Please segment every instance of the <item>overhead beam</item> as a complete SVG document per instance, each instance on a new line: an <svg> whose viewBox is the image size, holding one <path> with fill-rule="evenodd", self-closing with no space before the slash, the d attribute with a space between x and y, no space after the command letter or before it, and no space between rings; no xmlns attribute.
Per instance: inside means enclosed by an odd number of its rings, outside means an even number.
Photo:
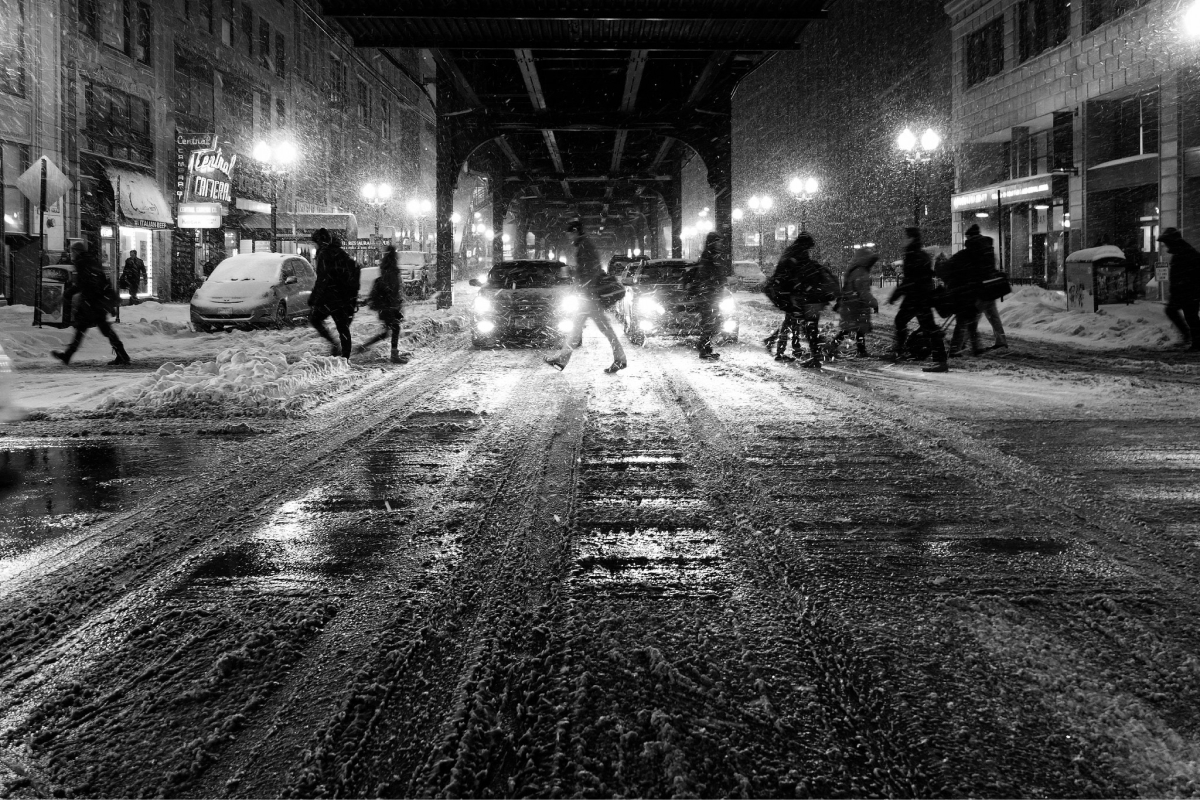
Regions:
<svg viewBox="0 0 1200 800"><path fill-rule="evenodd" d="M533 106L536 111L545 111L547 107L531 49L518 49L514 51L523 80Z"/></svg>
<svg viewBox="0 0 1200 800"><path fill-rule="evenodd" d="M438 68L446 71L457 92L464 102L472 109L482 108L483 104L451 56L438 49L431 49L430 52Z"/></svg>
<svg viewBox="0 0 1200 800"><path fill-rule="evenodd" d="M509 160L515 170L522 171L526 169L522 160L518 157L505 136L500 136L495 140L498 146Z"/></svg>
<svg viewBox="0 0 1200 800"><path fill-rule="evenodd" d="M675 139L671 137L664 137L664 140L650 166L651 171L656 170L663 160L664 160L675 143Z"/></svg>
<svg viewBox="0 0 1200 800"><path fill-rule="evenodd" d="M709 33L693 38L681 38L677 35L648 33L640 37L624 38L609 38L600 34L595 38L577 38L568 34L533 36L526 34L514 37L493 37L468 31L451 33L446 31L424 32L406 26L395 31L385 30L375 22L368 23L358 18L338 18L343 28L350 34L356 47L371 48L431 48L473 50L513 50L517 49L595 51L629 51L637 49L676 52L724 50L751 51L794 51L807 49L797 41L802 31L781 32L777 29L768 34Z"/></svg>
<svg viewBox="0 0 1200 800"><path fill-rule="evenodd" d="M628 135L628 130L620 129L616 133L613 152L610 167L610 171L615 172L619 171Z"/></svg>
<svg viewBox="0 0 1200 800"><path fill-rule="evenodd" d="M673 180L670 175L643 174L633 173L606 175L575 175L526 172L519 175L508 175L503 179L507 182L527 182L531 181L554 182L566 181L580 183L626 182L642 181L655 182L665 182Z"/></svg>
<svg viewBox="0 0 1200 800"><path fill-rule="evenodd" d="M693 106L703 101L711 91L726 64L732 59L733 51L723 50L712 54L701 73L686 102L687 106Z"/></svg>
<svg viewBox="0 0 1200 800"><path fill-rule="evenodd" d="M553 130L543 130L542 133L553 164L557 172L561 174L566 172L559 149L554 132Z"/></svg>
<svg viewBox="0 0 1200 800"><path fill-rule="evenodd" d="M496 3L489 0L457 0L453 4L438 0L398 3L393 0L322 0L324 15L336 17L372 17L379 20L424 20L450 22L466 20L509 20L543 22L567 22L590 21L594 22L755 21L814 21L827 19L822 0L759 0L753 4L743 3L683 2L669 6L657 4L628 3L626 8L604 8L617 3L543 3L535 1Z"/></svg>
<svg viewBox="0 0 1200 800"><path fill-rule="evenodd" d="M565 197L569 199L573 199L572 192L568 181L564 180L561 183L561 187L563 191Z"/></svg>
<svg viewBox="0 0 1200 800"><path fill-rule="evenodd" d="M626 71L626 77L621 104L619 110L626 113L633 111L649 55L649 51L642 49L638 49L631 52Z"/></svg>

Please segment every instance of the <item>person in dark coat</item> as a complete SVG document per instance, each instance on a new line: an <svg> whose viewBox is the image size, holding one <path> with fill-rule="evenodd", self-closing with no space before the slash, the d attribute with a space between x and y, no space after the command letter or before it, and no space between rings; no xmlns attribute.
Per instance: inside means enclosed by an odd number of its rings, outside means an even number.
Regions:
<svg viewBox="0 0 1200 800"><path fill-rule="evenodd" d="M137 294L141 285L148 277L146 265L143 260L138 257L136 250L131 250L129 256L126 260L121 275L121 283L127 290L129 294L129 305L141 304Z"/></svg>
<svg viewBox="0 0 1200 800"><path fill-rule="evenodd" d="M403 284L400 274L395 246L389 244L380 263L380 274L373 286L366 304L377 312L384 327L382 331L357 348L360 353L391 335L391 348L390 359L392 363L408 363L409 357L400 355L398 348L401 321L404 319L403 309L404 299Z"/></svg>
<svg viewBox="0 0 1200 800"><path fill-rule="evenodd" d="M974 356L984 352L979 339L978 326L980 315L978 304L985 266L991 249L991 238L976 235L967 237L964 247L938 268L936 275L944 284L955 318L955 324L950 345L950 357L962 356L968 339Z"/></svg>
<svg viewBox="0 0 1200 800"><path fill-rule="evenodd" d="M822 286L827 269L810 257L809 252L816 245L813 237L806 232L800 232L793 243L784 251L773 275L768 280L768 294L777 306L785 310L785 316L780 329L764 340L768 347L777 340L775 361L788 362L795 361L800 350L800 338L802 333L809 344L810 356L802 362L802 366L820 368L820 358L818 338L820 313L832 298L823 295ZM789 334L792 342L792 356L785 355Z"/></svg>
<svg viewBox="0 0 1200 800"><path fill-rule="evenodd" d="M872 269L880 257L869 250L861 250L855 258L844 276L841 295L837 307L841 320L841 330L835 340L840 342L847 336L854 336L858 357L868 357L865 336L872 329L871 318L872 311L878 312L878 302L872 291Z"/></svg>
<svg viewBox="0 0 1200 800"><path fill-rule="evenodd" d="M619 339L603 309L603 304L598 293L598 284L605 274L601 266L599 254L595 246L583 230L581 220L574 220L568 225L567 232L573 235L576 250L575 279L582 297L581 311L577 314L571 333L567 335L563 348L554 356L545 358L546 363L560 370L566 367L575 349L582 345L582 329L589 317L612 346L613 363L603 371L611 375L627 367L627 359Z"/></svg>
<svg viewBox="0 0 1200 800"><path fill-rule="evenodd" d="M1180 332L1189 351L1200 351L1200 252L1182 238L1181 234L1176 228L1170 227L1162 231L1158 238L1171 256L1168 277L1170 294L1165 310L1166 315Z"/></svg>
<svg viewBox="0 0 1200 800"><path fill-rule="evenodd" d="M80 346L87 330L96 326L112 345L116 357L107 365L112 366L128 365L131 361L120 339L108 322L108 315L114 311L119 300L113 291L108 277L98 256L89 250L85 243L77 241L71 244L72 261L75 271L72 319L75 330L74 337L65 351L52 351L52 356L68 365Z"/></svg>
<svg viewBox="0 0 1200 800"><path fill-rule="evenodd" d="M309 300L311 308L310 323L319 335L328 341L333 348L332 355L349 358L352 351L350 325L356 307L359 287L359 268L350 256L342 249L340 240L330 234L327 229L321 228L314 232L312 237L318 248L315 259L316 279ZM324 323L332 316L340 342L335 342Z"/></svg>
<svg viewBox="0 0 1200 800"><path fill-rule="evenodd" d="M978 224L972 224L966 231L966 242L974 256L981 281L1001 276L997 266L993 238L982 235ZM988 322L993 331L994 343L988 350L1004 349L1008 348L1005 332L999 313L996 300L979 297L976 303L978 311Z"/></svg>
<svg viewBox="0 0 1200 800"><path fill-rule="evenodd" d="M716 360L720 358L719 354L713 351L712 343L718 331L719 321L719 303L726 278L722 263L722 238L720 233L713 231L707 234L704 248L695 267L689 269L684 277L683 282L687 289L689 298L699 306L701 317L701 333L698 345L699 357L703 360Z"/></svg>
<svg viewBox="0 0 1200 800"><path fill-rule="evenodd" d="M900 281L889 297L888 305L903 300L895 318L895 338L893 357L897 359L902 358L909 335L907 327L911 320L916 319L918 323L918 332L929 339L935 366L925 369L932 372L948 372L947 353L940 326L934 320L932 306L934 287L934 273L932 261L928 253L924 252L920 228L910 227L905 229L906 242Z"/></svg>

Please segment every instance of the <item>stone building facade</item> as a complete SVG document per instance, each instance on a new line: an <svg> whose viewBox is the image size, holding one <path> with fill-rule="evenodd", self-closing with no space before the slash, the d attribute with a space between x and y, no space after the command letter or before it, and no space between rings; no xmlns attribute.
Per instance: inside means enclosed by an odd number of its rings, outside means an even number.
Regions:
<svg viewBox="0 0 1200 800"><path fill-rule="evenodd" d="M0 137L7 157L4 173L6 206L25 215L6 220L5 294L26 303L37 259L33 210L12 187L15 172L44 153L60 166L75 186L57 206L58 225L46 229L51 262L72 239L81 238L96 246L115 271L131 250L137 250L150 269L149 293L164 299L185 299L206 268L230 253L271 248L271 204L276 208L275 247L287 251L302 249L313 227L330 227L352 240L376 231L416 248L420 221L406 214L407 199L433 199L433 103L424 86L434 69L418 50L354 50L345 34L321 18L316 2L301 0L0 0L6 26L0 45L0 65L8 78L0 84ZM254 159L258 143L293 145L298 159L280 171ZM359 190L367 181L387 181L395 188L392 202L378 210L363 203Z"/></svg>
<svg viewBox="0 0 1200 800"><path fill-rule="evenodd" d="M1200 236L1200 67L1195 40L1187 34L1184 17L1193 0L956 0L946 4L953 31L953 142L956 154L956 192L952 200L955 243L971 223L995 238L1005 268L1014 275L1031 277L1053 286L1063 286L1065 258L1070 252L1106 243L1123 248L1130 259L1152 266L1158 259L1157 233L1164 227L1181 227L1186 235Z"/></svg>

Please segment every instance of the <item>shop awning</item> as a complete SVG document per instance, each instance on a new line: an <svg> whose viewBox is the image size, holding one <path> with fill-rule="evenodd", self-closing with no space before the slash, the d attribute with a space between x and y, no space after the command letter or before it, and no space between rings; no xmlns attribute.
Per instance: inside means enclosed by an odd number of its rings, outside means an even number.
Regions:
<svg viewBox="0 0 1200 800"><path fill-rule="evenodd" d="M358 234L356 216L351 213L301 213L279 212L276 219L276 229L280 237L290 235L293 227L297 236L307 238L317 229L326 228L332 233L337 233L345 240L357 238ZM240 221L243 229L271 230L270 214L249 214Z"/></svg>
<svg viewBox="0 0 1200 800"><path fill-rule="evenodd" d="M170 208L154 178L146 174L111 166L105 165L105 172L112 185L116 197L120 224L129 226L161 229L173 227L173 219L170 213Z"/></svg>

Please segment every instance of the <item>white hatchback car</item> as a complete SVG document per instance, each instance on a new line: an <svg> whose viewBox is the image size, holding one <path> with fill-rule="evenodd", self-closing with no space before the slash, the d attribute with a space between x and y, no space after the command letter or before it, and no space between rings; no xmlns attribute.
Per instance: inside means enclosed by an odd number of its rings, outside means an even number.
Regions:
<svg viewBox="0 0 1200 800"><path fill-rule="evenodd" d="M309 314L308 300L315 282L315 270L304 257L292 254L254 253L234 255L222 261L194 294L190 304L190 315L194 329L209 332L227 327L282 326Z"/></svg>

